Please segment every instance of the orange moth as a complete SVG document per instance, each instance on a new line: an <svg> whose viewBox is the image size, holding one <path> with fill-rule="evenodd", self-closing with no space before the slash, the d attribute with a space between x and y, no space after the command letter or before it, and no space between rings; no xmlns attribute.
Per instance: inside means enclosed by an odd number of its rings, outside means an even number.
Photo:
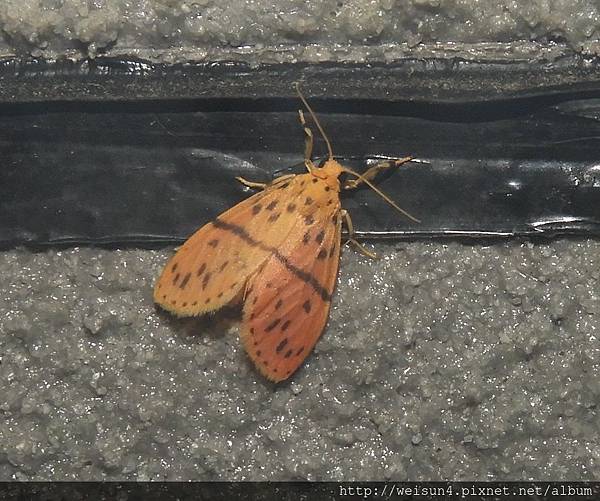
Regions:
<svg viewBox="0 0 600 501"><path fill-rule="evenodd" d="M300 119L306 135L305 164L308 173L297 175L284 175L267 184L255 183L238 178L244 185L262 190L228 210L201 228L186 241L166 265L154 289L154 301L165 310L179 317L195 316L213 312L228 304L242 302L241 339L250 358L262 374L270 380L278 382L286 379L298 369L313 348L325 327L336 280L340 254L342 223L346 225L349 240L368 255L374 256L352 238L353 230L351 219L340 203L340 189L353 189L363 183L368 185L391 205L414 221L419 221L401 209L370 182L377 173L410 161L410 157L378 163L361 175L335 161L330 143L313 111L297 88L299 96L325 141L328 149L328 158L319 168L311 160L313 137L300 110ZM339 178L343 172L356 178L341 184Z"/></svg>

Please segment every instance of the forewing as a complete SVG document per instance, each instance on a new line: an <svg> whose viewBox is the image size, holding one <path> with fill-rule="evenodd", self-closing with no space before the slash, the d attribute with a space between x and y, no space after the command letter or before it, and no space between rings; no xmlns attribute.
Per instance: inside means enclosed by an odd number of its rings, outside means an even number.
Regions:
<svg viewBox="0 0 600 501"><path fill-rule="evenodd" d="M333 217L327 214L326 219L317 219L301 243L288 251L283 250L270 256L251 279L244 303L241 335L246 351L261 373L270 380L278 382L286 379L297 370L317 342L327 322L331 299L336 280L340 254L341 218L337 210Z"/></svg>
<svg viewBox="0 0 600 501"><path fill-rule="evenodd" d="M287 237L291 226L289 219L291 214L282 208L284 200L293 200L298 194L297 188L291 183L276 183L236 205L200 229L188 239L166 265L154 289L154 301L163 308L178 316L194 316L219 309L238 297L247 280Z"/></svg>

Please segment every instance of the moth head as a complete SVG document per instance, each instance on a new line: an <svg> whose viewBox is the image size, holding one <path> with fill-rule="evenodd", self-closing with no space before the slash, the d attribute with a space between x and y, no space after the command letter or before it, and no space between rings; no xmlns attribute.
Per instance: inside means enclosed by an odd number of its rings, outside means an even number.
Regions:
<svg viewBox="0 0 600 501"><path fill-rule="evenodd" d="M346 170L338 161L333 158L329 158L319 167L318 172L323 174L323 177L331 177L336 179Z"/></svg>
<svg viewBox="0 0 600 501"><path fill-rule="evenodd" d="M296 90L302 102L309 112L322 137L326 144L328 152L328 158L319 169L312 169L313 164L308 157L306 160L307 166L312 174L323 179L330 179L339 188L338 178L342 173L346 173L356 178L354 185L365 184L370 187L373 191L399 212L403 214L410 219L418 223L420 221L402 209L384 193L375 186L364 176L342 165L334 159L332 147L328 138L316 115L300 90L298 82L296 84Z"/></svg>

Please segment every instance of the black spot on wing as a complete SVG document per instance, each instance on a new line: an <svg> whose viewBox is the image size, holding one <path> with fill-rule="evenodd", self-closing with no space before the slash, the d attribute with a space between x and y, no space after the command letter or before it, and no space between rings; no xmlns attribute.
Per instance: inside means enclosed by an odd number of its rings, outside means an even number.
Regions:
<svg viewBox="0 0 600 501"><path fill-rule="evenodd" d="M179 286L179 287L181 290L185 289L185 288L191 277L191 273L189 271L184 277Z"/></svg>
<svg viewBox="0 0 600 501"><path fill-rule="evenodd" d="M278 353L282 351L288 343L288 339L286 338L284 338L278 345L276 348L276 352Z"/></svg>
<svg viewBox="0 0 600 501"><path fill-rule="evenodd" d="M266 332L270 332L280 323L281 319L278 318L271 322L265 329Z"/></svg>

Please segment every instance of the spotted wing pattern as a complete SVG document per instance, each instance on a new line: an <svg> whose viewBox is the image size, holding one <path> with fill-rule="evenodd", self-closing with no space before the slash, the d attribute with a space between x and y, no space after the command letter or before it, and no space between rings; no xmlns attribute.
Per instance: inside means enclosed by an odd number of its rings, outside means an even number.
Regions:
<svg viewBox="0 0 600 501"><path fill-rule="evenodd" d="M298 186L290 182L275 184L236 205L200 229L188 239L166 265L154 289L154 301L164 309L178 316L193 316L216 310L240 297L246 282L286 238L295 216L284 208L281 200L295 200L299 195Z"/></svg>
<svg viewBox="0 0 600 501"><path fill-rule="evenodd" d="M321 335L326 324L339 263L341 232L341 218L338 210L334 214L322 212L328 219L316 219L314 225L304 234L301 242L292 248L286 248L270 257L250 280L248 292L244 302L241 336L248 354L262 374L272 381L284 380L294 373L312 350Z"/></svg>

